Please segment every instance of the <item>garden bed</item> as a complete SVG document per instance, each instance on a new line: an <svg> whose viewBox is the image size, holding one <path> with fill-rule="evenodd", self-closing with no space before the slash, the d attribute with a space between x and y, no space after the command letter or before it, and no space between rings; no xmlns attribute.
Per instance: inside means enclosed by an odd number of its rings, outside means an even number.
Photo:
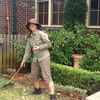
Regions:
<svg viewBox="0 0 100 100"><path fill-rule="evenodd" d="M42 95L38 95L37 97L37 95L33 95L31 94L32 88L31 84L30 83L23 75L20 74L15 78L14 83L15 81L14 86L1 89L0 90L0 100L1 100L2 97L2 100L49 100L48 89L48 88L43 81L40 81L41 85L41 89L42 87L43 89L44 90ZM82 93L79 92L79 90L75 90L74 88L71 87L70 90L67 86L67 88L65 88L61 86L55 86L56 88L56 94L58 99L56 100L85 100L86 96L86 94ZM8 80L4 78L1 78L0 76L0 85L3 81L4 84L7 80L8 82ZM6 76L7 79L7 76L6 75L3 76L5 77ZM72 91L71 89L72 88Z"/></svg>

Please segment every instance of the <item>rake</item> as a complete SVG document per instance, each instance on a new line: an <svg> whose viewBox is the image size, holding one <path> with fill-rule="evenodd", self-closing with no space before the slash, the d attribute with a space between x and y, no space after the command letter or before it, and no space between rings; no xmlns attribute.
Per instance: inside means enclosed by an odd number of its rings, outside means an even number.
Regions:
<svg viewBox="0 0 100 100"><path fill-rule="evenodd" d="M19 67L19 68L15 73L8 83L4 84L5 85L0 86L0 88L8 87L9 86L13 86L14 85L13 80L19 72L20 71L22 67ZM27 56L27 59L30 57L31 53ZM27 79L28 79L28 78L27 77Z"/></svg>
<svg viewBox="0 0 100 100"><path fill-rule="evenodd" d="M9 81L9 82L1 86L0 87L1 88L8 87L9 86L13 86L14 85L13 80L19 72L20 71L22 67L19 67L19 68L12 77Z"/></svg>

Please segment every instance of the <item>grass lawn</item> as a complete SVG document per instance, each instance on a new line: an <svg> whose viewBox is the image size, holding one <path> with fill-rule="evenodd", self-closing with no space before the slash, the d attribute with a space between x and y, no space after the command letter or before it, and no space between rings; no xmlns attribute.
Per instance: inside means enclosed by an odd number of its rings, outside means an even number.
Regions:
<svg viewBox="0 0 100 100"><path fill-rule="evenodd" d="M0 88L0 100L49 100L49 96L47 92L42 93L44 94L38 95L33 95L31 94L32 88L27 86L25 86L21 84L15 83L14 86L9 86L4 88ZM1 77L0 78L0 86L2 86L2 85L7 83L8 82L10 81L6 79L5 79ZM70 100L72 99L68 98L61 96L57 96L58 100Z"/></svg>

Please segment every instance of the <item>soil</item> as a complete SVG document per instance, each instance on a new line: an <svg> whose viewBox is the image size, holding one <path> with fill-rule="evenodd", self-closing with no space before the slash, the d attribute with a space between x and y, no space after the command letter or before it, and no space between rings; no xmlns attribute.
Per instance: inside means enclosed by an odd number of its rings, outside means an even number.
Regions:
<svg viewBox="0 0 100 100"><path fill-rule="evenodd" d="M34 87L34 84L33 86L32 81L30 77L31 77L30 74L27 74L19 73L14 79L13 81L16 82L21 83L21 84L29 86ZM86 96L86 94L82 99L79 93L79 95L78 95L74 93L75 94L71 93L66 93L63 91L56 91L56 95L61 96L65 96L66 98L66 96L72 99L65 99L68 100L85 100ZM43 90L49 92L48 86L47 85L43 80L39 80L40 86ZM8 79L12 79L10 78L14 75L13 74L7 75L9 74L4 74L0 75L0 76L4 77Z"/></svg>

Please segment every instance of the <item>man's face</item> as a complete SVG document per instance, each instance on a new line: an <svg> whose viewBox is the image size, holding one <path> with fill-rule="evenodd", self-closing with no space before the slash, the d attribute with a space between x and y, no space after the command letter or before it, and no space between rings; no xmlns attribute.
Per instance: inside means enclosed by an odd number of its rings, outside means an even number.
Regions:
<svg viewBox="0 0 100 100"><path fill-rule="evenodd" d="M37 28L36 24L30 23L29 28L31 31L35 31Z"/></svg>

